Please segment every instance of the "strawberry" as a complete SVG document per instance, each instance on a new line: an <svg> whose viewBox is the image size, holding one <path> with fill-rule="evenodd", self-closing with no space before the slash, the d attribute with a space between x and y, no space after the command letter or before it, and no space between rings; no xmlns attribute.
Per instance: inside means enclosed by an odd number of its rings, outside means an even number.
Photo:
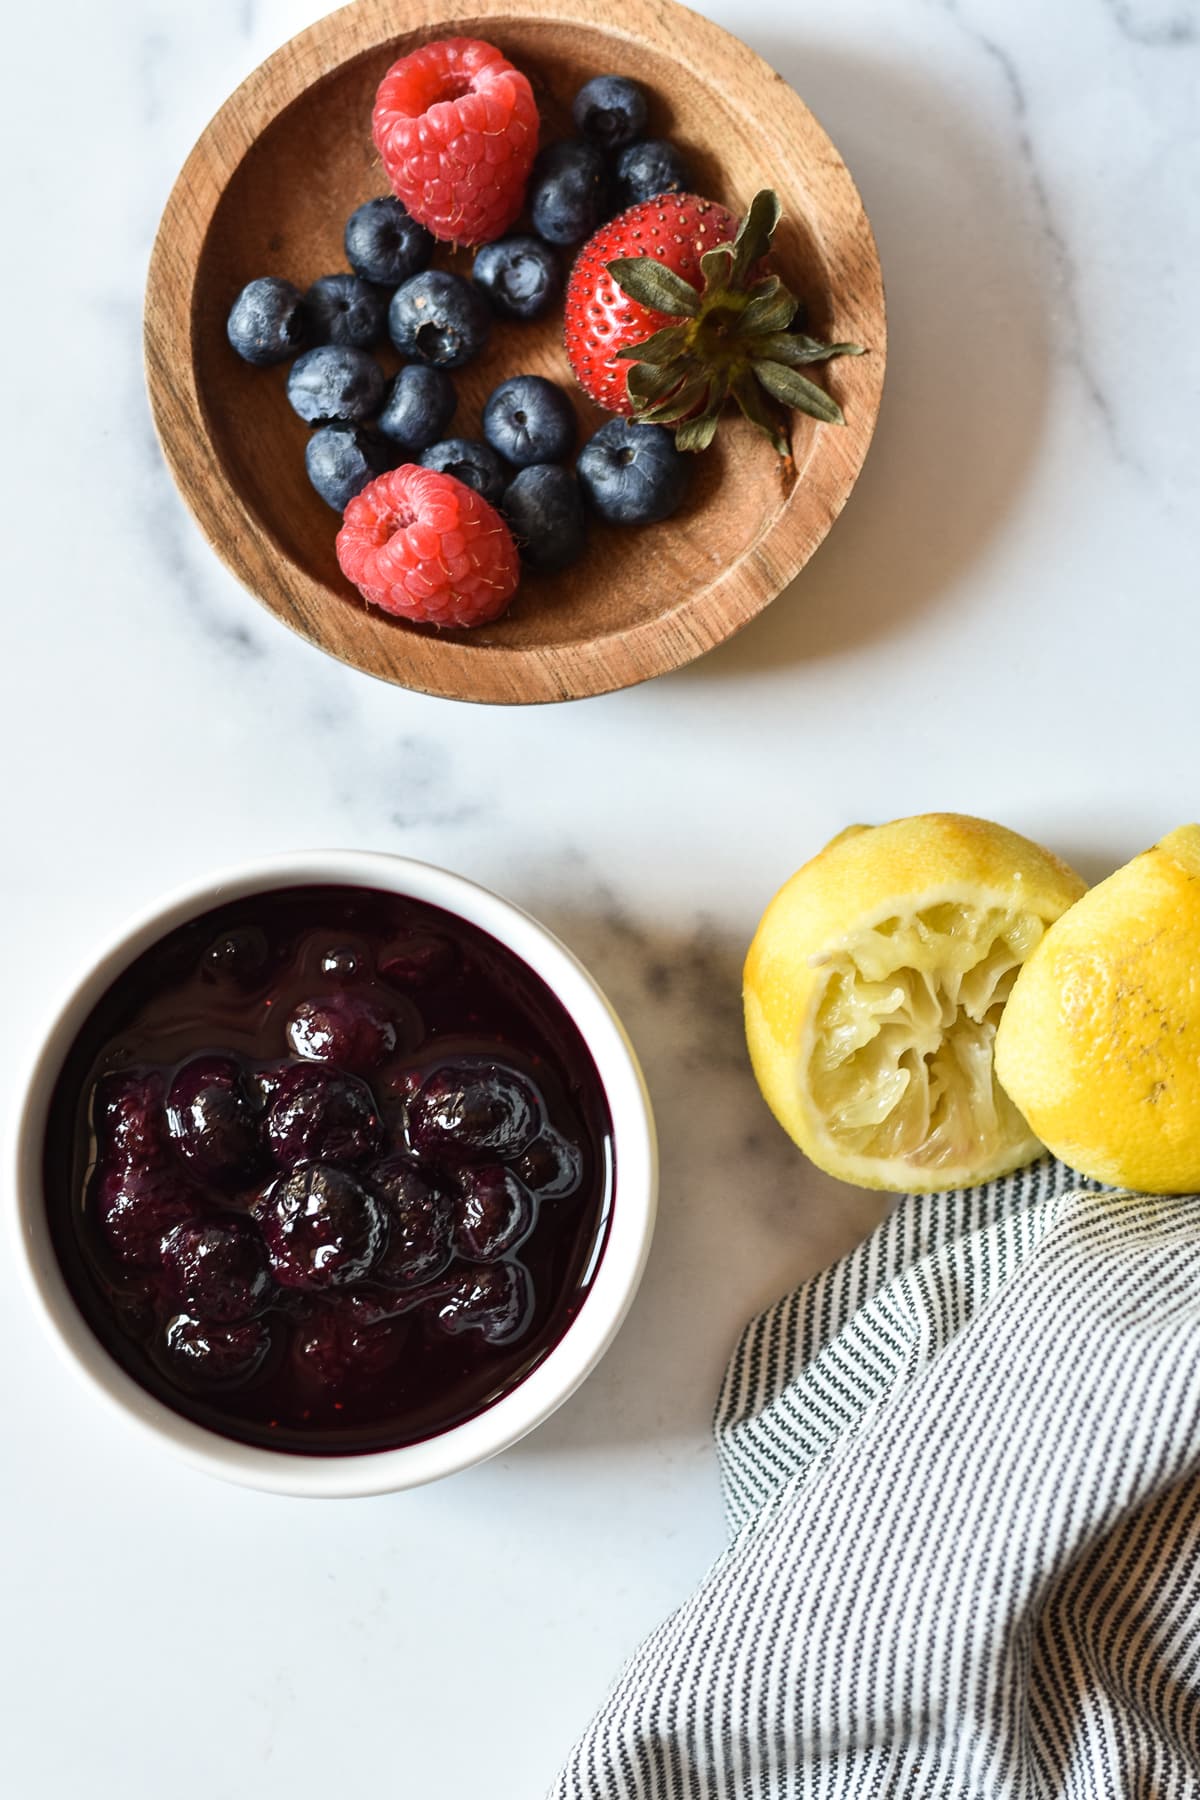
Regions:
<svg viewBox="0 0 1200 1800"><path fill-rule="evenodd" d="M678 448L697 451L711 443L723 404L729 396L784 456L788 454L786 423L777 401L827 422L844 423L842 411L824 390L799 373L798 366L861 351L853 344L827 344L790 329L799 303L765 263L781 210L774 192L760 191L741 223L722 205L691 194L664 195L634 206L601 228L582 249L567 287L565 345L572 368L585 393L609 410L674 428Z"/></svg>
<svg viewBox="0 0 1200 1800"><path fill-rule="evenodd" d="M494 46L467 37L432 41L392 65L378 87L372 118L374 139L391 184L412 217L440 240L474 245L500 237L521 211L525 186L538 145L539 117L529 82Z"/></svg>

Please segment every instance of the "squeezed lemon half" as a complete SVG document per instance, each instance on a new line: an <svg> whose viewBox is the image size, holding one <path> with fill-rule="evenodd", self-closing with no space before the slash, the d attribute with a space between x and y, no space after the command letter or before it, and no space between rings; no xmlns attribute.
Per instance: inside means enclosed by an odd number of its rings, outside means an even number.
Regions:
<svg viewBox="0 0 1200 1800"><path fill-rule="evenodd" d="M772 901L758 926L744 969L746 1038L759 1087L779 1122L814 1163L843 1180L866 1187L920 1191L971 1184L1016 1168L1039 1153L1039 1141L994 1075L993 1046L999 1018L1019 970L1053 922L1086 891L1082 879L1049 852L1001 826L960 815L932 814L845 831L793 876Z"/></svg>

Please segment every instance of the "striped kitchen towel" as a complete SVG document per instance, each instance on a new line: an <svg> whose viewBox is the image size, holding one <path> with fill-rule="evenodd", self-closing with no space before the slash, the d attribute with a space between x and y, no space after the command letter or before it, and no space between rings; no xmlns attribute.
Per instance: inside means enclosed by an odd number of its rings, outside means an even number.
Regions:
<svg viewBox="0 0 1200 1800"><path fill-rule="evenodd" d="M1101 1192L1048 1160L985 1188L906 1198L863 1246L750 1324L727 1372L715 1426L732 1541L699 1589L633 1656L556 1783L555 1800L1154 1800L1200 1797L1200 1199Z"/></svg>

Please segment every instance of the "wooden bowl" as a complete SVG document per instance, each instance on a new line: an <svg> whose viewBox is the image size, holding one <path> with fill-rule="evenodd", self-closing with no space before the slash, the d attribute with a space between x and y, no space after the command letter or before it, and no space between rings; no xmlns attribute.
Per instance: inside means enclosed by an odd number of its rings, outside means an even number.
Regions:
<svg viewBox="0 0 1200 1800"><path fill-rule="evenodd" d="M767 64L725 31L669 0L628 0L603 12L592 0L358 0L293 38L245 81L206 128L171 192L151 258L144 320L148 385L157 431L177 485L217 552L258 599L317 646L371 674L433 695L512 704L569 699L621 688L682 665L730 636L768 604L804 565L843 506L864 459L877 413L885 366L885 312L878 256L859 196L840 156L799 98ZM491 626L447 634L391 619L366 607L340 573L335 556L336 515L308 487L303 454L307 430L285 401L286 370L250 368L229 349L224 324L233 299L248 279L271 272L303 286L344 264L344 219L364 199L389 190L369 130L374 90L391 61L430 37L457 33L494 41L533 81L547 137L570 134L570 100L586 78L598 72L634 75L651 94L651 134L673 138L692 162L698 189L740 211L760 186L773 185L784 203L775 261L807 304L813 333L868 346L869 355L833 362L819 374L845 409L843 428L794 417L792 472L740 417L724 423L714 448L698 456L688 503L669 523L627 531L595 524L586 558L563 575L526 576L509 614ZM505 374L537 370L563 383L575 398L584 434L602 418L574 387L562 348L560 311L535 324L498 324L485 354L455 376L460 400L452 431L477 436L482 400Z"/></svg>

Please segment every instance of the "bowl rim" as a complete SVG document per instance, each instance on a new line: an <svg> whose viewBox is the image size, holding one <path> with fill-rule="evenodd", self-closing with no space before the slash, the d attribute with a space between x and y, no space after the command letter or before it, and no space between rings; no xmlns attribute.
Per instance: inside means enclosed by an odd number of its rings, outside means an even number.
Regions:
<svg viewBox="0 0 1200 1800"><path fill-rule="evenodd" d="M837 149L797 93L755 52L725 29L673 0L624 0L619 24L598 18L594 0L522 0L517 13L507 0L409 0L400 13L392 0L354 0L292 37L254 70L224 102L190 152L166 203L150 259L144 310L145 372L155 431L178 489L217 555L263 607L315 646L374 677L444 698L502 704L540 704L612 692L685 665L739 631L789 584L824 539L855 485L874 432L886 366L886 312L878 254L861 197ZM837 320L837 333L857 337L864 320L870 352L839 378L854 385L854 402L843 427L805 423L807 454L776 517L731 560L698 558L696 578L670 611L575 642L553 645L464 642L407 631L402 668L380 666L325 622L330 590L303 568L234 488L211 436L196 374L194 318L197 280L206 241L226 186L259 136L309 88L344 64L419 32L503 25L518 18L604 29L614 38L666 54L710 87L717 78L734 93L745 83L769 84L771 115L757 117L758 127L803 160L825 195L821 212L806 221L824 256L831 257L833 239L819 227L836 220L837 264L846 281L845 317ZM809 467L834 431L837 447L822 462L822 480L809 482ZM810 506L800 501L810 484L819 490Z"/></svg>
<svg viewBox="0 0 1200 1800"><path fill-rule="evenodd" d="M384 852L315 849L256 857L179 888L144 909L91 959L57 1006L28 1072L15 1135L14 1231L24 1288L60 1353L87 1386L132 1425L210 1475L266 1491L303 1497L368 1496L422 1485L487 1460L509 1448L552 1414L590 1374L616 1335L635 1297L649 1253L657 1205L657 1145L650 1099L636 1053L612 1005L579 959L546 927L521 908L474 881L433 864ZM309 884L373 887L437 904L495 936L546 981L572 1015L595 1062L612 1117L617 1173L608 1233L591 1287L575 1319L537 1367L510 1392L481 1413L437 1436L397 1449L325 1457L300 1455L242 1444L182 1416L146 1390L112 1358L88 1325L68 1288L51 1241L44 1195L42 1157L49 1102L65 1056L91 1008L136 956L168 932L215 905L278 887Z"/></svg>

